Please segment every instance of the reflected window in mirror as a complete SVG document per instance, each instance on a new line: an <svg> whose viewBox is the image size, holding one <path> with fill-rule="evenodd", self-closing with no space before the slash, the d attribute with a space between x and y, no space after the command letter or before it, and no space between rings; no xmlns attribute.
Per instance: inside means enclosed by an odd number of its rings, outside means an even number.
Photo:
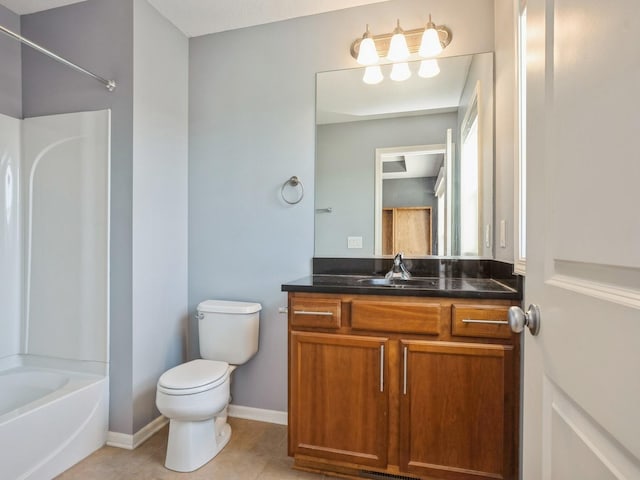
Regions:
<svg viewBox="0 0 640 480"><path fill-rule="evenodd" d="M439 170L434 189L435 196L437 200L437 211L439 214L437 217L436 242L436 254L439 256L446 256L450 250L447 246L448 238L446 232L450 230L450 216L447 215L447 203L449 199L446 193L447 189L446 185L447 181L447 166L450 162L450 154L446 154L444 163ZM451 144L451 129L447 133L447 146Z"/></svg>
<svg viewBox="0 0 640 480"><path fill-rule="evenodd" d="M527 13L526 0L518 0L519 5L517 23L517 110L517 152L515 170L516 174L515 183L516 187L515 196L516 203L514 224L516 224L514 244L516 246L514 272L524 275L526 268L526 65L527 61L526 52L526 31Z"/></svg>
<svg viewBox="0 0 640 480"><path fill-rule="evenodd" d="M479 234L482 223L480 218L479 191L480 167L479 168L480 156L478 125L477 94L472 104L466 115L462 125L462 133L460 167L459 177L460 181L460 255L478 256L480 244Z"/></svg>

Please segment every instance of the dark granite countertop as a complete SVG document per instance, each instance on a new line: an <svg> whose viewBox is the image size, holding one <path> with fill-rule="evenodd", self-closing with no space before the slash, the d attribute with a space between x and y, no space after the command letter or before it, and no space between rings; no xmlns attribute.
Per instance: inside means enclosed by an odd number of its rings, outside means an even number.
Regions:
<svg viewBox="0 0 640 480"><path fill-rule="evenodd" d="M293 292L408 296L522 300L522 277L512 274L512 266L492 260L432 259L407 261L411 265L414 276L408 280L387 281L381 273L389 270L389 259L334 259L314 258L314 275L286 283L281 286L282 291Z"/></svg>
<svg viewBox="0 0 640 480"><path fill-rule="evenodd" d="M342 293L377 295L411 296L497 299L520 299L521 295L518 290L507 285L498 280L487 278L456 278L434 277L414 277L408 281L397 280L390 283L382 277L347 275L312 275L282 285L282 291L293 292Z"/></svg>

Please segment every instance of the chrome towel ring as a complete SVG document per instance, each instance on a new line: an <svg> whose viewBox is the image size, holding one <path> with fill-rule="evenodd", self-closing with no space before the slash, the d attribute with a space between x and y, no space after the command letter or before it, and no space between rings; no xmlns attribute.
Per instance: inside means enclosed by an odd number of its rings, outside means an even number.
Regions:
<svg viewBox="0 0 640 480"><path fill-rule="evenodd" d="M301 181L297 176L292 176L291 178L284 182L281 188L281 195L283 199L286 203L291 205L299 203L303 199L304 195L304 187ZM285 188L290 185L293 189L299 187L298 195L296 200L290 200L286 198L285 193Z"/></svg>

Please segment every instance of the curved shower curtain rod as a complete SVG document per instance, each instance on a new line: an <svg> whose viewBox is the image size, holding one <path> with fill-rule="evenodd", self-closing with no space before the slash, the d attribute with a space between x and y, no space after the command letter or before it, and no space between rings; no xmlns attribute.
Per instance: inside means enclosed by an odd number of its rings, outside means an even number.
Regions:
<svg viewBox="0 0 640 480"><path fill-rule="evenodd" d="M55 60L76 70L92 77L100 82L111 92L115 90L116 86L116 82L113 80L108 80L93 73L63 58L14 32L1 25L0 26L0 31L10 37L15 39L28 46L50 57Z"/></svg>

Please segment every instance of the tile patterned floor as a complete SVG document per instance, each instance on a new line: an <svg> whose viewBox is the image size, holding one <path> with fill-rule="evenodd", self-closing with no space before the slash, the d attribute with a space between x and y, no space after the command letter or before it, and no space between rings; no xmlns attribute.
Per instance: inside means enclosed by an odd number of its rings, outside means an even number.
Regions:
<svg viewBox="0 0 640 480"><path fill-rule="evenodd" d="M287 441L286 426L233 418L229 418L233 433L229 443L222 452L206 465L192 473L176 473L163 467L167 441L168 427L165 427L136 449L132 451L106 446L97 451L59 476L57 480L122 480L126 479L145 480L186 479L185 480L320 480L327 477L291 469L292 459L286 455Z"/></svg>

